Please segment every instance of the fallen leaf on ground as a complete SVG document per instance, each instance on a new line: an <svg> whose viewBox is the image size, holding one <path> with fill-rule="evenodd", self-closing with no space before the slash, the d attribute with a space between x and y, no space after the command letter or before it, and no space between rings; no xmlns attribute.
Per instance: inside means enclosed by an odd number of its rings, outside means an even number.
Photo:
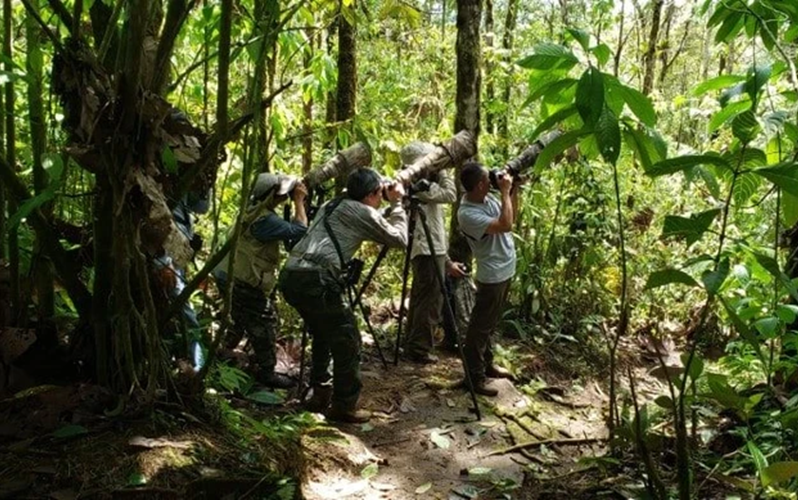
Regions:
<svg viewBox="0 0 798 500"><path fill-rule="evenodd" d="M432 484L431 482L427 482L416 488L415 493L417 494L421 494L425 493L431 489L432 488Z"/></svg>
<svg viewBox="0 0 798 500"><path fill-rule="evenodd" d="M479 490L475 487L471 485L461 485L452 489L453 492L460 496L464 498L471 499L477 498L479 494Z"/></svg>
<svg viewBox="0 0 798 500"><path fill-rule="evenodd" d="M447 406L451 408L453 408L456 406L454 401L452 399L448 398L447 397L446 402Z"/></svg>
<svg viewBox="0 0 798 500"><path fill-rule="evenodd" d="M375 462L366 466L361 472L361 477L364 479L369 479L377 475L379 471L379 467Z"/></svg>
<svg viewBox="0 0 798 500"><path fill-rule="evenodd" d="M450 441L444 436L437 432L432 432L430 436L431 441L439 448L444 449L448 449L450 446Z"/></svg>
<svg viewBox="0 0 798 500"><path fill-rule="evenodd" d="M372 424L368 423L365 423L361 425L361 431L364 432L369 432L373 430L374 430L374 426Z"/></svg>
<svg viewBox="0 0 798 500"><path fill-rule="evenodd" d="M279 405L285 403L285 398L279 394L269 391L262 390L247 395L246 398L259 403L270 405Z"/></svg>
<svg viewBox="0 0 798 500"><path fill-rule="evenodd" d="M148 438L141 436L135 436L129 440L128 444L133 447L150 448L170 447L180 449L188 449L192 447L192 443L189 441L173 441L168 439L156 438Z"/></svg>
<svg viewBox="0 0 798 500"><path fill-rule="evenodd" d="M488 467L475 467L468 469L467 472L469 476L483 476L491 473L492 469Z"/></svg>

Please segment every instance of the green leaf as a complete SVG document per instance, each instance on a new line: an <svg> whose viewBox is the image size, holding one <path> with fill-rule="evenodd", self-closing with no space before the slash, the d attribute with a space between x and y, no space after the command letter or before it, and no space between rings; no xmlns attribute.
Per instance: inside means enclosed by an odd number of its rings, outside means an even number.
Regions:
<svg viewBox="0 0 798 500"><path fill-rule="evenodd" d="M536 140L539 136L550 129L555 125L563 121L577 113L577 110L575 106L570 106L554 113L545 119L538 125L530 136L532 141Z"/></svg>
<svg viewBox="0 0 798 500"><path fill-rule="evenodd" d="M707 211L691 215L690 217L672 216L666 216L664 221L662 237L684 237L688 247L699 240L708 229L716 217L720 213L720 209L712 209Z"/></svg>
<svg viewBox="0 0 798 500"><path fill-rule="evenodd" d="M738 176L733 193L733 200L735 205L739 207L744 205L757 191L761 184L761 178L752 173L746 173Z"/></svg>
<svg viewBox="0 0 798 500"><path fill-rule="evenodd" d="M577 85L575 103L580 115L585 123L592 126L596 124L604 108L604 82L602 73L593 67L589 67L582 75Z"/></svg>
<svg viewBox="0 0 798 500"><path fill-rule="evenodd" d="M673 401L669 396L663 395L655 398L654 403L661 408L669 410L673 410Z"/></svg>
<svg viewBox="0 0 798 500"><path fill-rule="evenodd" d="M739 335L749 344L760 359L764 363L761 351L758 337L752 332L748 326L726 300L722 296L718 296Z"/></svg>
<svg viewBox="0 0 798 500"><path fill-rule="evenodd" d="M753 102L758 102L759 93L764 85L769 81L772 71L771 65L764 65L760 66L758 65L748 69L747 78L745 85L745 90L748 94Z"/></svg>
<svg viewBox="0 0 798 500"><path fill-rule="evenodd" d="M433 431L430 436L430 440L439 448L443 449L447 449L450 447L450 443L449 439L435 431Z"/></svg>
<svg viewBox="0 0 798 500"><path fill-rule="evenodd" d="M733 135L743 143L746 144L754 140L762 130L762 129L752 109L748 109L735 117L732 122L732 129Z"/></svg>
<svg viewBox="0 0 798 500"><path fill-rule="evenodd" d="M140 472L134 472L128 477L127 482L127 486L131 486L133 487L145 485L147 482L147 478Z"/></svg>
<svg viewBox="0 0 798 500"><path fill-rule="evenodd" d="M741 75L721 75L702 82L693 89L692 94L697 97L702 95L710 91L715 90L723 89L742 81L746 80L746 77Z"/></svg>
<svg viewBox="0 0 798 500"><path fill-rule="evenodd" d="M703 274L701 279L708 293L713 294L717 294L728 276L730 270L730 266L728 257L724 257L719 263L716 270L708 271Z"/></svg>
<svg viewBox="0 0 798 500"><path fill-rule="evenodd" d="M604 66L609 60L612 55L612 52L609 46L608 47L605 43L601 43L589 49L589 51L595 55L599 66Z"/></svg>
<svg viewBox="0 0 798 500"><path fill-rule="evenodd" d="M702 155L686 155L668 159L655 163L646 174L652 177L656 177L676 173L698 165L705 165L710 164L730 168L727 161L721 157L709 154Z"/></svg>
<svg viewBox="0 0 798 500"><path fill-rule="evenodd" d="M416 488L415 493L418 494L423 494L430 490L431 489L433 485L431 482L428 482L423 484Z"/></svg>
<svg viewBox="0 0 798 500"><path fill-rule="evenodd" d="M602 157L610 164L615 165L620 154L621 140L621 135L618 120L609 107L605 106L596 124L595 135Z"/></svg>
<svg viewBox="0 0 798 500"><path fill-rule="evenodd" d="M747 447L751 455L756 468L758 475L762 478L764 470L768 467L768 463L766 457L762 454L761 450L757 447L753 441L747 441Z"/></svg>
<svg viewBox="0 0 798 500"><path fill-rule="evenodd" d="M694 381L700 377L704 370L704 362L698 354L697 352L693 357L689 367L688 374L690 378ZM685 352L680 357L683 366L687 369L687 365L689 358L689 353Z"/></svg>
<svg viewBox="0 0 798 500"><path fill-rule="evenodd" d="M534 49L534 54L517 61L518 65L524 68L531 69L549 70L554 69L568 69L580 62L570 49L557 44L547 43L537 45Z"/></svg>
<svg viewBox="0 0 798 500"><path fill-rule="evenodd" d="M792 324L798 317L798 306L791 304L778 304L776 307L776 313L780 320L784 323L788 325Z"/></svg>
<svg viewBox="0 0 798 500"><path fill-rule="evenodd" d="M452 490L456 494L467 499L475 499L479 497L479 490L475 486L466 484L464 485L460 485Z"/></svg>
<svg viewBox="0 0 798 500"><path fill-rule="evenodd" d="M778 317L768 317L764 318L761 318L754 322L754 326L761 335L767 339L773 338L779 330L781 324Z"/></svg>
<svg viewBox="0 0 798 500"><path fill-rule="evenodd" d="M565 78L563 79L553 81L541 86L534 91L525 102L523 108L530 104L547 95L557 93L561 93L576 84L577 80L573 78Z"/></svg>
<svg viewBox="0 0 798 500"><path fill-rule="evenodd" d="M652 128L657 122L657 117L650 98L633 88L621 84L617 86L617 90L624 101L630 109L641 122Z"/></svg>
<svg viewBox="0 0 798 500"><path fill-rule="evenodd" d="M793 283L789 276L782 271L777 260L772 257L755 251L754 256L757 262L785 287L785 288L794 300L798 301L798 289Z"/></svg>
<svg viewBox="0 0 798 500"><path fill-rule="evenodd" d="M68 424L58 429L52 433L53 437L61 439L66 438L87 434L89 430L83 426L79 425L72 424Z"/></svg>
<svg viewBox="0 0 798 500"><path fill-rule="evenodd" d="M782 211L782 216L784 220L784 224L788 227L791 227L798 222L798 197L786 192L782 193L782 201L781 205Z"/></svg>
<svg viewBox="0 0 798 500"><path fill-rule="evenodd" d="M731 41L740 31L743 27L743 11L732 11L727 16L716 33L715 40L716 43L727 42Z"/></svg>
<svg viewBox="0 0 798 500"><path fill-rule="evenodd" d="M758 169L753 172L764 177L787 193L798 197L798 163L786 162L773 167Z"/></svg>
<svg viewBox="0 0 798 500"><path fill-rule="evenodd" d="M262 390L247 395L246 398L259 403L270 405L279 405L284 403L285 401L284 397L276 393L270 391Z"/></svg>
<svg viewBox="0 0 798 500"><path fill-rule="evenodd" d="M364 468L361 472L361 477L364 479L369 479L377 475L379 471L379 467L377 463L371 463Z"/></svg>
<svg viewBox="0 0 798 500"><path fill-rule="evenodd" d="M589 46L590 36L586 31L580 29L574 28L566 28L567 32L580 44L585 51L587 51Z"/></svg>
<svg viewBox="0 0 798 500"><path fill-rule="evenodd" d="M652 289L672 284L683 284L694 287L698 287L699 286L695 279L688 274L682 271L674 269L666 269L652 272L649 276L645 286L646 290Z"/></svg>
<svg viewBox="0 0 798 500"><path fill-rule="evenodd" d="M708 125L708 132L711 133L715 131L730 120L741 113L750 109L752 102L746 99L747 100L740 101L730 104L722 109L712 116Z"/></svg>
<svg viewBox="0 0 798 500"><path fill-rule="evenodd" d="M178 170L177 160L172 150L169 146L165 146L162 152L161 158L162 164L167 172L171 174L176 174Z"/></svg>
<svg viewBox="0 0 798 500"><path fill-rule="evenodd" d="M771 485L784 483L798 476L798 461L791 461L787 462L777 462L768 466L767 466L760 471L760 478L764 487L767 487Z"/></svg>
<svg viewBox="0 0 798 500"><path fill-rule="evenodd" d="M572 131L562 134L544 148L538 157L534 165L535 172L539 172L548 167L553 160L567 149L573 146L583 137L590 134L592 130L586 127L576 131Z"/></svg>

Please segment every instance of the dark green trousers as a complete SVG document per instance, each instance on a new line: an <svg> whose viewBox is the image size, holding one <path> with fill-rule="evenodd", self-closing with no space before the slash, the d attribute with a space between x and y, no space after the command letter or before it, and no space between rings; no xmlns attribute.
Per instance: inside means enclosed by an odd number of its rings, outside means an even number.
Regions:
<svg viewBox="0 0 798 500"><path fill-rule="evenodd" d="M445 261L445 256L419 255L412 259L413 277L408 315L408 331L406 343L408 354L419 356L429 354L434 346L434 327L441 322L441 311L443 303L443 293L436 275L436 269L435 260L437 260L442 272Z"/></svg>
<svg viewBox="0 0 798 500"><path fill-rule="evenodd" d="M234 348L245 335L252 345L255 359L258 365L258 374L267 377L273 373L276 363L276 352L275 345L278 326L278 319L275 309L263 290L238 281L233 288L231 315L234 323L227 335L226 341L229 348Z"/></svg>
<svg viewBox="0 0 798 500"><path fill-rule="evenodd" d="M311 337L311 385L315 387L329 384L332 378L333 391L332 404L344 411L355 409L362 387L360 371L361 353L361 339L355 317L347 301L342 283L329 271L318 269L282 269L278 286L288 304L295 308L303 319ZM330 358L333 363L333 372L331 377L329 369Z"/></svg>
<svg viewBox="0 0 798 500"><path fill-rule="evenodd" d="M493 363L492 341L491 337L500 319L509 289L510 279L503 282L492 284L477 283L476 299L465 336L464 351L468 370L472 381L476 384L482 383L486 377L486 371Z"/></svg>

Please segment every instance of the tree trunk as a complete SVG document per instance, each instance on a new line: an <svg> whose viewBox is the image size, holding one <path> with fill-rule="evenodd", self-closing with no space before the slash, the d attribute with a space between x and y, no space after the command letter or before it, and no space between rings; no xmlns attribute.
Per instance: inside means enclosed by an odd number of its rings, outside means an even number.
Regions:
<svg viewBox="0 0 798 500"><path fill-rule="evenodd" d="M619 30L617 46L614 56L614 60L613 73L616 78L618 77L621 56L624 46L625 42L624 33L625 11L625 0L621 0L621 8L619 20Z"/></svg>
<svg viewBox="0 0 798 500"><path fill-rule="evenodd" d="M28 101L33 174L35 194L39 194L47 187L48 179L42 163L42 157L46 148L46 131L44 119L42 54L39 41L40 27L29 12L26 16L26 30L27 48L26 69L28 76ZM54 292L52 264L43 251L43 242L37 236L34 247L34 256L31 260L35 278L38 302L39 340L52 347L57 344L56 332L52 322L54 315ZM38 0L28 0L33 11L39 11ZM48 218L51 213L52 205L48 204L41 210Z"/></svg>
<svg viewBox="0 0 798 500"><path fill-rule="evenodd" d="M268 86L270 93L273 89L274 75L276 71L277 47L272 51L260 50L256 59L249 90L249 108L253 107L261 99L267 87L267 69L268 71ZM258 113L255 119L252 138L251 156L257 171L269 171L269 155L271 136L267 135L267 119L272 110L265 112ZM271 15L272 8L279 13L280 2L276 0L255 0L256 31L263 39L260 47L272 47L268 35L273 32L273 24L280 21Z"/></svg>
<svg viewBox="0 0 798 500"><path fill-rule="evenodd" d="M312 131L313 121L313 112L314 100L311 92L303 102L303 115L304 121L303 125L302 150L302 171L304 175L312 169L313 151L313 135ZM313 30L307 29L306 36L308 45L304 54L303 63L305 71L309 71L310 69L316 39Z"/></svg>
<svg viewBox="0 0 798 500"><path fill-rule="evenodd" d="M665 18L662 23L663 24L664 32L661 37L661 42L658 42L659 49L660 67L659 82L662 83L666 77L669 66L669 56L672 48L671 35L671 30L676 7L674 3L670 2L665 11Z"/></svg>
<svg viewBox="0 0 798 500"><path fill-rule="evenodd" d="M495 115L490 109L494 104L495 95L493 51L492 50L494 43L494 10L493 0L485 0L485 44L488 53L486 57L485 69L486 89L486 123L486 129L487 133L491 134L495 133Z"/></svg>
<svg viewBox="0 0 798 500"><path fill-rule="evenodd" d="M478 137L480 130L480 93L481 79L480 75L481 65L480 29L481 17L481 0L457 0L457 37L456 46L457 68L456 111L454 127L456 133L465 129L473 134L475 145L478 145ZM453 260L463 262L470 262L472 255L464 236L458 231L457 217L452 217L450 243L450 255ZM459 206L459 201L454 208L454 214ZM460 183L457 183L460 190Z"/></svg>
<svg viewBox="0 0 798 500"><path fill-rule="evenodd" d="M355 115L357 82L356 49L356 27L348 22L346 17L340 13L338 31L338 53L337 66L338 72L336 98L336 120L340 122L351 119ZM342 144L339 140L337 148L342 149L348 146L348 144ZM354 2L350 8L355 8Z"/></svg>
<svg viewBox="0 0 798 500"><path fill-rule="evenodd" d="M327 124L332 124L337 121L336 112L336 96L334 92L329 91L326 95L325 110L325 120ZM328 55L332 56L334 48L334 39L336 35L338 25L339 23L337 17L330 25L326 32L325 41L326 50ZM332 149L336 134L336 128L330 127L325 133L324 148L328 149Z"/></svg>
<svg viewBox="0 0 798 500"><path fill-rule="evenodd" d="M659 36L661 12L664 4L664 0L654 0L652 10L651 24L647 47L644 57L644 73L643 86L642 90L645 95L649 95L653 89L654 76L656 61L656 54Z"/></svg>
<svg viewBox="0 0 798 500"><path fill-rule="evenodd" d="M12 315L16 315L14 322L23 314L23 307L20 284L20 261L18 231L15 226L14 228L8 228L8 254L10 267L11 301L11 307ZM9 80L5 85L5 156L8 164L16 171L15 144L15 94L13 81ZM4 0L4 36L3 53L5 57L5 70L10 73L13 71L12 50L12 41L13 35L12 21L13 13L11 0ZM18 207L12 198L8 199L8 210L11 214L15 213Z"/></svg>
<svg viewBox="0 0 798 500"><path fill-rule="evenodd" d="M510 104L513 85L513 72L510 68L504 78L503 99L504 107L503 111L498 118L498 133L500 141L502 157L507 157L509 140L508 124L510 115L512 108ZM517 20L518 0L508 0L502 45L505 54L503 60L511 68L512 52L514 41L514 33Z"/></svg>

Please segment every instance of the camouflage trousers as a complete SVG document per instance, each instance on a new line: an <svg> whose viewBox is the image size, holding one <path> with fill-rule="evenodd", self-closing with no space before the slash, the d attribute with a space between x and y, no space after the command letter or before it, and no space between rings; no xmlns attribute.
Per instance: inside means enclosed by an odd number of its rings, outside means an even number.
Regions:
<svg viewBox="0 0 798 500"><path fill-rule="evenodd" d="M361 353L361 338L354 315L345 297L346 292L342 284L330 271L319 269L283 269L278 285L286 301L297 310L303 319L311 337L311 363L310 378L311 386L316 387L329 384L332 379L333 391L332 404L345 411L356 408L362 386L360 371ZM329 367L331 358L333 363L333 371L331 377Z"/></svg>
<svg viewBox="0 0 798 500"><path fill-rule="evenodd" d="M244 336L248 338L252 346L260 375L267 376L273 374L276 363L276 356L275 345L278 326L278 319L275 309L263 290L238 281L236 281L233 291L231 314L234 323L227 335L227 346L233 348L238 345Z"/></svg>
<svg viewBox="0 0 798 500"><path fill-rule="evenodd" d="M456 344L457 340L455 333L455 324L462 339L466 332L471 315L475 300L476 287L471 277L457 278L446 276L446 293L452 305L454 317L449 314L446 307L443 308L444 345L450 348Z"/></svg>
<svg viewBox="0 0 798 500"><path fill-rule="evenodd" d="M413 277L408 314L408 332L406 341L408 354L417 356L429 354L433 347L434 341L434 327L441 322L441 312L444 297L436 273L436 259L442 272L445 261L445 256L419 255L412 259Z"/></svg>

